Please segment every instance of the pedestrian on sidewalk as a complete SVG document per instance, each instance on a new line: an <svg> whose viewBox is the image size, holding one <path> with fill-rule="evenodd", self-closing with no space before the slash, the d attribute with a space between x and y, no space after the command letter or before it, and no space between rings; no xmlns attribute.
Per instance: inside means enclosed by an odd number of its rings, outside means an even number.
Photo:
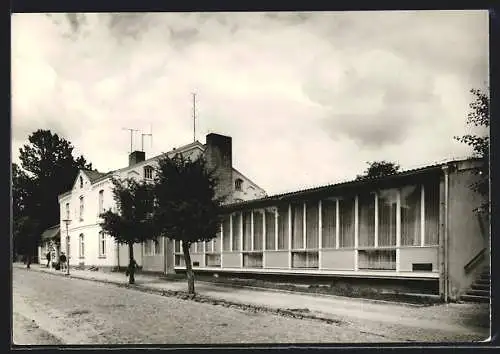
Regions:
<svg viewBox="0 0 500 354"><path fill-rule="evenodd" d="M51 255L50 250L46 255L47 263L47 267L48 269L50 265Z"/></svg>
<svg viewBox="0 0 500 354"><path fill-rule="evenodd" d="M66 261L67 261L66 255L62 252L59 258L60 262L60 268L62 271L66 270L67 265Z"/></svg>

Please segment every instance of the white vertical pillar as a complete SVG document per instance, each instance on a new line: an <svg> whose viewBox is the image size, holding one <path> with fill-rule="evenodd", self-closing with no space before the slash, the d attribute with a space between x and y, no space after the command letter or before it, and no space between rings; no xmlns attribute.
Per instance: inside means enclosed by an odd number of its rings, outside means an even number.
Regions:
<svg viewBox="0 0 500 354"><path fill-rule="evenodd" d="M396 209L396 262L396 272L400 272L400 256L401 234L401 193L399 189L397 190Z"/></svg>
<svg viewBox="0 0 500 354"><path fill-rule="evenodd" d="M230 217L230 247L230 251L233 251L233 215L231 212Z"/></svg>
<svg viewBox="0 0 500 354"><path fill-rule="evenodd" d="M336 220L335 233L336 233L335 238L335 247L337 250L340 246L340 204L339 199L336 199L336 206L335 211L336 215L335 222Z"/></svg>
<svg viewBox="0 0 500 354"><path fill-rule="evenodd" d="M374 247L378 247L378 218L379 220L378 213L379 213L378 206L378 193L375 193L374 196L375 203L374 214L374 220L375 223L374 228Z"/></svg>
<svg viewBox="0 0 500 354"><path fill-rule="evenodd" d="M254 211L252 210L250 215L251 217L251 247L251 251L254 251Z"/></svg>
<svg viewBox="0 0 500 354"><path fill-rule="evenodd" d="M303 204L303 249L306 249L307 247L307 236L306 223L307 219L306 214L306 210L307 206L305 201Z"/></svg>
<svg viewBox="0 0 500 354"><path fill-rule="evenodd" d="M221 222L220 227L221 238L220 239L220 250L219 248L220 256L220 263L222 269L223 267L223 254L222 256L224 240L224 235L223 230L224 232L223 223L224 222Z"/></svg>
<svg viewBox="0 0 500 354"><path fill-rule="evenodd" d="M288 208L288 262L289 268L292 268L292 251L291 253L292 245L292 216L291 211L292 213L291 203L289 203Z"/></svg>
<svg viewBox="0 0 500 354"><path fill-rule="evenodd" d="M322 267L322 202L320 199L318 202L318 267L321 271Z"/></svg>
<svg viewBox="0 0 500 354"><path fill-rule="evenodd" d="M359 199L357 194L355 198L354 213L354 224L355 222L354 229L354 244L355 248L354 255L354 261L355 271L358 271L358 254L359 234L359 222L358 218Z"/></svg>
<svg viewBox="0 0 500 354"><path fill-rule="evenodd" d="M262 256L263 268L265 268L266 264L266 251L265 253L267 240L266 229L266 209L263 209L262 212L262 219L263 231L262 229L263 234L261 235L263 235L262 240L263 238L262 245Z"/></svg>
<svg viewBox="0 0 500 354"><path fill-rule="evenodd" d="M240 258L240 265L242 269L243 267L243 237L244 239L243 230L243 212L240 212L240 240L239 244Z"/></svg>
<svg viewBox="0 0 500 354"><path fill-rule="evenodd" d="M425 243L425 189L423 184L421 187L421 208L420 215L421 213L420 226L421 238L420 242L420 246L424 247Z"/></svg>
<svg viewBox="0 0 500 354"><path fill-rule="evenodd" d="M278 207L276 207L275 210L275 243L275 250L278 250Z"/></svg>

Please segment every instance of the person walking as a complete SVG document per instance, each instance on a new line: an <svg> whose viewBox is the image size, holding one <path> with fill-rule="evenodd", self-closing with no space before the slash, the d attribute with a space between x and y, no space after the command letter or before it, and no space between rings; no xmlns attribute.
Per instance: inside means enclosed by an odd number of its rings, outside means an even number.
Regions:
<svg viewBox="0 0 500 354"><path fill-rule="evenodd" d="M47 267L48 269L50 265L51 255L50 250L46 255L47 263Z"/></svg>
<svg viewBox="0 0 500 354"><path fill-rule="evenodd" d="M63 272L66 269L67 265L66 261L67 261L66 255L62 252L59 258L60 262L60 268Z"/></svg>

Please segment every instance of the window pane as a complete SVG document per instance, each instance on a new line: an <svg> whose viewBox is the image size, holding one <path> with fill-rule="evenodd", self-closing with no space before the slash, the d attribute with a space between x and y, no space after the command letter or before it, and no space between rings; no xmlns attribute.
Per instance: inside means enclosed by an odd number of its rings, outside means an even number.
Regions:
<svg viewBox="0 0 500 354"><path fill-rule="evenodd" d="M322 200L322 248L335 248L336 238L336 202L334 198L330 199L326 199Z"/></svg>
<svg viewBox="0 0 500 354"><path fill-rule="evenodd" d="M181 252L180 241L176 240L174 240L174 248L176 253L180 253ZM146 247L150 248L149 247L149 241L146 242Z"/></svg>
<svg viewBox="0 0 500 354"><path fill-rule="evenodd" d="M241 213L235 213L237 214L233 214L233 225L232 223L233 231L233 251L237 251L240 250L241 232Z"/></svg>
<svg viewBox="0 0 500 354"><path fill-rule="evenodd" d="M318 235L319 223L318 202L314 201L312 202L308 202L306 206L306 248L313 249L317 249L319 246L319 233Z"/></svg>
<svg viewBox="0 0 500 354"><path fill-rule="evenodd" d="M278 249L288 249L289 245L288 244L289 228L288 209L288 205L278 207Z"/></svg>
<svg viewBox="0 0 500 354"><path fill-rule="evenodd" d="M260 211L254 211L253 215L254 227L254 250L262 250L263 244L263 213Z"/></svg>
<svg viewBox="0 0 500 354"><path fill-rule="evenodd" d="M303 204L302 203L298 204L292 204L291 209L292 207L292 249L300 249L304 247L303 240Z"/></svg>
<svg viewBox="0 0 500 354"><path fill-rule="evenodd" d="M378 197L378 218L379 216L378 225L378 242L379 246L396 246L396 221L397 199L398 189L387 189L379 192Z"/></svg>
<svg viewBox="0 0 500 354"><path fill-rule="evenodd" d="M230 250L230 220L229 216L225 216L224 215L222 224L223 230L223 250L228 251Z"/></svg>
<svg viewBox="0 0 500 354"><path fill-rule="evenodd" d="M251 250L251 213L249 212L244 212L243 215L243 250Z"/></svg>
<svg viewBox="0 0 500 354"><path fill-rule="evenodd" d="M439 185L436 181L436 183L432 183L426 184L424 189L425 199L424 203L425 211L425 245L439 245Z"/></svg>
<svg viewBox="0 0 500 354"><path fill-rule="evenodd" d="M270 209L266 209L265 213L266 217L266 249L269 250L274 250L275 248L275 213L274 208Z"/></svg>
<svg viewBox="0 0 500 354"><path fill-rule="evenodd" d="M318 252L293 252L292 255L292 267L295 268L318 268Z"/></svg>
<svg viewBox="0 0 500 354"><path fill-rule="evenodd" d="M359 257L358 259L359 265L359 269L384 270L396 270L396 250L372 250L368 251L366 250L362 250L358 253Z"/></svg>
<svg viewBox="0 0 500 354"><path fill-rule="evenodd" d="M247 254L243 254L243 267L254 268L262 268L263 264L262 259L263 261L263 257L262 253L245 253Z"/></svg>
<svg viewBox="0 0 500 354"><path fill-rule="evenodd" d="M408 246L416 246L420 245L421 233L421 186L406 186L401 189L401 245Z"/></svg>
<svg viewBox="0 0 500 354"><path fill-rule="evenodd" d="M354 198L349 198L351 199L339 200L339 219L340 224L339 247L354 247L354 222L355 202Z"/></svg>
<svg viewBox="0 0 500 354"><path fill-rule="evenodd" d="M358 201L359 219L359 246L372 247L375 245L375 197L372 193L368 193L359 195Z"/></svg>

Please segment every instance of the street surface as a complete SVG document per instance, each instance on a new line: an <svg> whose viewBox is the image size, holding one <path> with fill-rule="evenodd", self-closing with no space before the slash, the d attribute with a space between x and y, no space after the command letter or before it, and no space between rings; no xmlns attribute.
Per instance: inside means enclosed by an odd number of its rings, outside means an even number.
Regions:
<svg viewBox="0 0 500 354"><path fill-rule="evenodd" d="M394 305L370 305L347 299L341 302L330 300L331 311L341 324L334 324L308 319L294 319L267 313L258 313L147 293L92 281L73 279L25 269L13 268L14 344L197 344L235 343L341 343L426 341L479 341L488 338L488 309L486 305L463 304L453 304L419 308L409 308ZM254 300L266 295L266 302L273 305L281 294L268 292L253 292ZM242 290L225 288L226 294L233 294L245 303L253 303ZM310 296L304 296L300 307L315 310ZM328 299L317 298L320 304L327 305ZM377 306L378 319L374 315L375 306ZM387 316L381 315L385 309ZM291 304L283 304L285 308Z"/></svg>

